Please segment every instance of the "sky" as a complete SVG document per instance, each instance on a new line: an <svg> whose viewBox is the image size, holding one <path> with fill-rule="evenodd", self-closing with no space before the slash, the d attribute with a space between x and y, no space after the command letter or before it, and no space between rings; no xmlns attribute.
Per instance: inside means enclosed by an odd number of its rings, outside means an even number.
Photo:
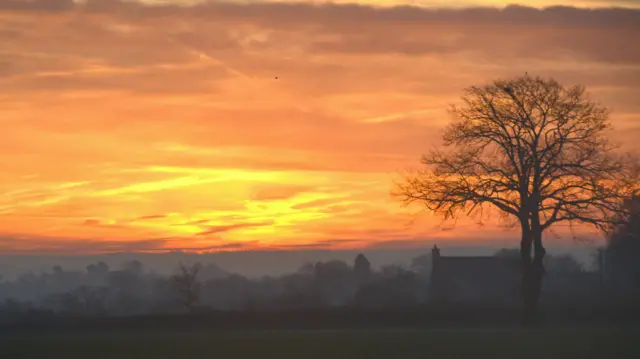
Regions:
<svg viewBox="0 0 640 359"><path fill-rule="evenodd" d="M84 254L109 252L182 250L219 251L298 249L407 248L429 242L497 242L516 245L518 234L489 220L481 225L471 218L448 223L416 207L406 208L389 195L402 170L417 165L421 154L438 145L442 129L450 120L447 107L457 102L464 88L526 73L555 78L566 85L584 84L592 98L612 109L613 139L625 149L635 150L640 129L640 23L640 1L569 1L556 8L553 1L521 1L517 7L500 1L362 1L358 4L259 1L198 3L185 8L185 1L120 2L116 0L89 0L80 5L68 0L0 0L0 253ZM561 229L548 236L550 244L573 240Z"/></svg>

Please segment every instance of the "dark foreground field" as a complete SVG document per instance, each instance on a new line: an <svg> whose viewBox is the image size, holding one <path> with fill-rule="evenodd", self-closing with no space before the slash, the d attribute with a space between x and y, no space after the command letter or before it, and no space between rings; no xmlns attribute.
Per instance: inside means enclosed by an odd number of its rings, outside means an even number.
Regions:
<svg viewBox="0 0 640 359"><path fill-rule="evenodd" d="M388 329L360 330L341 330L213 331L177 332L166 331L142 332L119 331L66 334L62 333L5 335L0 341L0 358L53 358L76 359L121 358L125 359L202 358L292 358L296 359L373 358L436 358L440 359L459 358L517 359L522 358L548 359L595 358L601 359L628 358L640 358L640 337L636 330L594 329L542 329L536 330L502 329L400 330Z"/></svg>

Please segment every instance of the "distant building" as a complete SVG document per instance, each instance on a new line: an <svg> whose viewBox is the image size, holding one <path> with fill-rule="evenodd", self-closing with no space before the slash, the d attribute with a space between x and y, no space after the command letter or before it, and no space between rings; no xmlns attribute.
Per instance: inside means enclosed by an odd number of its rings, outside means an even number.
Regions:
<svg viewBox="0 0 640 359"><path fill-rule="evenodd" d="M521 278L518 260L496 256L441 256L439 247L435 246L432 250L432 268L430 288L430 300L437 303L452 304L468 303L494 305L509 305L518 303L520 296L520 286Z"/></svg>

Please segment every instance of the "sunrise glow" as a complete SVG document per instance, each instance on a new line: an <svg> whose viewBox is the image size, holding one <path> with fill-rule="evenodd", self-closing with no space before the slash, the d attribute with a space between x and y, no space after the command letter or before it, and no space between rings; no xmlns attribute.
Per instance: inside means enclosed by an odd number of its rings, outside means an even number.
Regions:
<svg viewBox="0 0 640 359"><path fill-rule="evenodd" d="M389 195L399 171L418 163L421 154L437 144L443 127L449 120L448 105L456 102L465 87L523 73L554 77L567 85L586 84L592 97L611 108L616 140L626 148L635 148L640 130L640 21L638 10L543 10L514 8L479 14L467 6L506 6L498 1L467 1L442 14L416 8L373 10L369 0L359 7L268 4L264 1L247 1L243 7L215 2L190 8L177 6L180 1L164 1L164 8L95 0L83 7L66 1L45 1L27 8L0 1L0 251L67 252L154 251L171 249L220 250L319 248L349 248L382 245L407 245L430 239L478 240L514 237L513 233L491 224L479 229L474 220L462 220L453 226L415 208L404 208ZM578 7L601 7L605 2L575 0L566 4ZM411 6L440 7L446 2L404 1ZM617 1L606 6L638 7L638 1ZM541 8L553 1L525 1L523 5Z"/></svg>

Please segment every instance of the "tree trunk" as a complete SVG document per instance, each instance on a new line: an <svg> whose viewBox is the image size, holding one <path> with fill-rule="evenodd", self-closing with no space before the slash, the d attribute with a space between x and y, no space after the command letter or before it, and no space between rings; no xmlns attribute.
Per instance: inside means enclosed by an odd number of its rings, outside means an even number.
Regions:
<svg viewBox="0 0 640 359"><path fill-rule="evenodd" d="M522 236L520 249L521 261L521 273L522 277L521 290L523 309L523 324L527 325L531 321L534 310L532 310L533 306L530 300L531 296L531 272L532 262L531 257L533 240L530 225L528 220L521 221Z"/></svg>
<svg viewBox="0 0 640 359"><path fill-rule="evenodd" d="M530 326L534 324L537 316L538 306L541 293L544 270L544 257L546 252L542 244L542 229L540 223L538 213L532 215L530 230L527 239L523 230L523 240L521 246L521 250L523 275L522 279L523 310L523 322L525 326ZM533 250L533 259L532 256L532 248Z"/></svg>

